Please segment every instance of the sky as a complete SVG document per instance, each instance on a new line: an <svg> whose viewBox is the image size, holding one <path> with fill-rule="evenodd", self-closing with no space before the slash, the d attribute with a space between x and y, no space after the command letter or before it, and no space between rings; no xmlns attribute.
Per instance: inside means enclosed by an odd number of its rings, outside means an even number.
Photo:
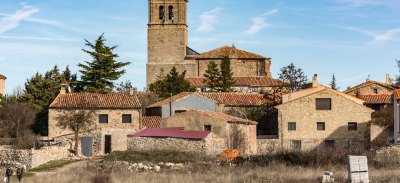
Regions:
<svg viewBox="0 0 400 183"><path fill-rule="evenodd" d="M238 48L272 58L271 72L276 79L281 68L291 63L304 70L309 79L316 73L321 84L328 85L334 72L338 85L342 90L365 81L369 77L370 79L384 82L387 72L393 77L399 74L395 60L400 58L400 0L310 0L304 1L280 0L190 0L188 6L189 46L199 52L203 52L226 45L234 45ZM89 56L80 49L86 48L84 39L93 41L104 32L109 46L119 45L115 51L120 57L116 60L132 62L126 69L126 74L121 77L119 81L129 80L139 88L145 87L146 76L147 46L148 0L28 0L24 1L12 0L0 0L0 73L7 77L6 92L10 94L16 87L23 87L25 81L37 72L43 73L57 65L62 69L69 65L73 72L79 73L78 63L90 60Z"/></svg>

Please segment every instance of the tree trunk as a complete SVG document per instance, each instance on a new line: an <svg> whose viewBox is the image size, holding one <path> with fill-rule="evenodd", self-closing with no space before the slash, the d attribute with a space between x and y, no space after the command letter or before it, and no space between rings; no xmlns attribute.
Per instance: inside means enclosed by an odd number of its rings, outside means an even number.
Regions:
<svg viewBox="0 0 400 183"><path fill-rule="evenodd" d="M19 141L19 126L20 122L18 119L17 123L16 132L16 145L18 145Z"/></svg>
<svg viewBox="0 0 400 183"><path fill-rule="evenodd" d="M74 146L75 155L78 156L78 150L79 136L79 131L76 131L75 134L75 148Z"/></svg>

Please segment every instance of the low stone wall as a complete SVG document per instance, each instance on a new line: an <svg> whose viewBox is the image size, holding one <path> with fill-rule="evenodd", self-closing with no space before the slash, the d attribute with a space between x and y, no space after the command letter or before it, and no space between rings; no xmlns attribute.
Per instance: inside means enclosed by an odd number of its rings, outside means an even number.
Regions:
<svg viewBox="0 0 400 183"><path fill-rule="evenodd" d="M280 149L280 140L278 139L257 139L257 153L258 155L274 153L275 152Z"/></svg>
<svg viewBox="0 0 400 183"><path fill-rule="evenodd" d="M200 140L181 139L175 138L164 138L142 137L128 137L128 150L137 151L153 151L155 150L160 151L178 151L185 152L198 153L207 155L211 156L215 156L222 152L226 148L226 144L224 139L218 137L211 133L204 139Z"/></svg>
<svg viewBox="0 0 400 183"><path fill-rule="evenodd" d="M371 147L380 147L385 146L390 144L390 140L393 139L393 130L387 127L383 127L376 125L372 124L371 127L370 135Z"/></svg>
<svg viewBox="0 0 400 183"><path fill-rule="evenodd" d="M0 167L12 166L19 165L25 165L29 168L33 168L51 161L66 159L70 157L70 153L67 147L60 146L50 147L44 147L38 150L33 149L29 149L23 150L14 149L10 146L0 146Z"/></svg>

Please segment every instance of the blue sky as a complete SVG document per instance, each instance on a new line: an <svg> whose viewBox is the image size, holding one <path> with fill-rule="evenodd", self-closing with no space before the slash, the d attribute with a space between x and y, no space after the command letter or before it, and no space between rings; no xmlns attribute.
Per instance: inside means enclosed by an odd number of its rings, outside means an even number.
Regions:
<svg viewBox="0 0 400 183"><path fill-rule="evenodd" d="M198 51L202 52L222 46L235 44L236 47L272 58L272 72L275 78L280 68L292 62L305 71L309 78L315 73L319 74L320 83L328 84L334 72L341 89L363 82L369 75L372 80L385 81L385 74L398 75L395 59L400 57L400 0L312 0L302 1L280 0L191 0L188 4L189 46ZM120 80L130 80L141 89L145 86L145 67L147 60L147 0L66 0L62 1L44 0L21 1L15 0L0 0L0 73L7 76L6 90L10 94L14 88L23 85L27 79L37 72L44 73L56 64L62 68L69 65L74 72L78 72L77 64L90 58L80 50L84 47L84 38L93 41L104 31L108 45L120 45L116 51L120 56L119 60L133 62L126 68L127 72Z"/></svg>

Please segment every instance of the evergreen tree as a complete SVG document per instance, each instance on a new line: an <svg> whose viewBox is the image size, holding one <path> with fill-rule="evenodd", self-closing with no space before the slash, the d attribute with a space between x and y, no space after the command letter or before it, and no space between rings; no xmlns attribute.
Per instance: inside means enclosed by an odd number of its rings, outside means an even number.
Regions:
<svg viewBox="0 0 400 183"><path fill-rule="evenodd" d="M221 76L220 72L218 68L218 65L213 61L212 61L207 65L207 69L205 74L204 75L205 78L203 82L210 88L210 92L214 92L218 90L218 86L220 86Z"/></svg>
<svg viewBox="0 0 400 183"><path fill-rule="evenodd" d="M120 78L125 72L125 70L121 68L131 63L129 62L119 62L115 60L119 55L113 53L114 49L118 47L116 46L109 47L105 45L105 40L103 33L94 43L92 43L85 39L86 43L85 45L92 49L92 50L81 49L92 57L93 61L85 61L85 64L79 64L78 66L82 68L80 71L82 75L81 78L80 84L84 91L88 92L97 93L108 93L113 91L114 87L114 81Z"/></svg>
<svg viewBox="0 0 400 183"><path fill-rule="evenodd" d="M160 78L156 81L151 84L150 85L150 91L156 93L159 97L160 99L164 99L170 97L171 94L174 95L178 94L182 92L194 92L195 88L191 87L190 84L185 78L186 71L185 71L181 74L180 75L177 71L175 67L173 67L171 71L163 78L160 81Z"/></svg>
<svg viewBox="0 0 400 183"><path fill-rule="evenodd" d="M59 93L62 84L76 83L76 75L71 73L68 67L61 73L57 66L54 66L51 70L46 72L44 75L37 73L26 82L24 92L19 100L23 102L29 103L38 113L35 120L33 127L34 133L43 135L47 135L48 112L48 108L51 103L56 97Z"/></svg>
<svg viewBox="0 0 400 183"><path fill-rule="evenodd" d="M221 65L221 76L220 89L218 89L222 92L228 92L232 91L231 87L233 86L235 82L233 78L233 72L231 72L230 64L230 60L227 56L223 58Z"/></svg>
<svg viewBox="0 0 400 183"><path fill-rule="evenodd" d="M335 73L334 75L333 73L332 80L329 85L330 85L331 88L337 90L339 89L336 84L336 82Z"/></svg>
<svg viewBox="0 0 400 183"><path fill-rule="evenodd" d="M279 79L287 85L290 91L296 91L302 89L308 82L307 76L304 73L302 69L298 68L292 63L280 69L279 78Z"/></svg>

